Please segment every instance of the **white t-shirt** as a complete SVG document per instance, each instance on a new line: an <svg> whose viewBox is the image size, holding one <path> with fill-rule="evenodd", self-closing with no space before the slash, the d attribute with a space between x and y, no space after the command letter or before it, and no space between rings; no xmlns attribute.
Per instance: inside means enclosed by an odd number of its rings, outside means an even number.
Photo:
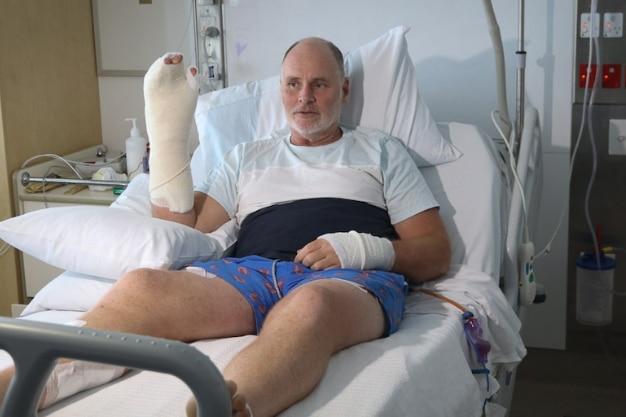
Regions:
<svg viewBox="0 0 626 417"><path fill-rule="evenodd" d="M322 198L339 198L363 202L387 210L392 224L396 224L418 213L438 205L422 175L400 140L373 129L342 127L344 134L340 140L327 145L311 147L292 145L287 134L270 139L241 143L226 154L222 164L214 169L196 189L215 199L240 225L249 214L266 207L305 199Z"/></svg>

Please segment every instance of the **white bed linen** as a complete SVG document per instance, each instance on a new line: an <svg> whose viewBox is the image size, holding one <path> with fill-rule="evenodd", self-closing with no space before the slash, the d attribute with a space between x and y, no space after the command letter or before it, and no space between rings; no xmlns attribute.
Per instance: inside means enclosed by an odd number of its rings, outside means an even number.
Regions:
<svg viewBox="0 0 626 417"><path fill-rule="evenodd" d="M387 338L353 347L335 355L322 381L310 396L283 413L285 417L358 415L363 416L479 416L486 393L486 375L471 375L472 354L463 335L460 311L421 292L409 296L406 317L397 333ZM489 356L490 362L515 363L523 358L525 350L519 335L520 323L498 287L503 240L502 212L506 213L506 187L496 151L491 141L473 126L455 123L439 125L443 133L465 154L458 161L422 169L441 207L441 212L453 242L453 266L444 278L427 283L427 287L434 289L469 307L480 319L484 331L493 348ZM181 405L190 391L174 377L144 371L70 399L40 414L44 416L105 416L134 415L141 416L182 415ZM78 315L87 305L91 305L111 283L66 271L38 295L25 312L25 319L64 322ZM195 346L210 356L220 369L231 357L255 338L249 337L197 342ZM77 305L67 293L81 289L82 305ZM497 389L497 382L491 378L489 386L492 392ZM8 362L5 355L0 357L0 368ZM87 284L91 279L98 284L97 290ZM78 279L82 285L66 285Z"/></svg>
<svg viewBox="0 0 626 417"><path fill-rule="evenodd" d="M506 165L493 141L474 125L453 122L438 124L443 137L449 139L464 154L457 161L421 169L435 197L441 205L440 214L446 226L452 245L452 264L464 264L486 273L499 282L505 240L509 195L506 177Z"/></svg>
<svg viewBox="0 0 626 417"><path fill-rule="evenodd" d="M454 307L420 292L410 294L405 318L398 332L390 337L353 347L335 355L322 381L311 395L282 414L283 417L356 415L363 416L480 416L485 395L485 374L472 375L470 367L474 357L463 335L461 312ZM40 413L41 416L170 416L183 415L181 405L190 394L188 388L179 380L171 376L142 370L118 381L74 397ZM428 287L438 291L469 307L481 321L485 337L489 339L493 347L489 355L490 364L495 361L518 362L524 355L525 351L518 334L519 323L494 281L486 275L467 266L454 265L445 277L429 283ZM255 337L246 337L197 342L193 345L210 356L220 370L239 351L249 344ZM42 311L24 317L42 321L63 322L76 317L80 312ZM491 379L491 392L497 388L495 380Z"/></svg>

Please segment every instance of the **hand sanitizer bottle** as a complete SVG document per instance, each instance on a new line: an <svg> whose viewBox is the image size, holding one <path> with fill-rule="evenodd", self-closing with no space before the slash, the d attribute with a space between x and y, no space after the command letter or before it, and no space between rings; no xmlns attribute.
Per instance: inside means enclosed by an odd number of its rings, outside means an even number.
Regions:
<svg viewBox="0 0 626 417"><path fill-rule="evenodd" d="M138 174L144 172L143 161L147 154L147 140L139 134L140 132L136 125L137 118L127 118L124 120L133 122L133 126L130 131L130 137L127 138L125 142L126 154L126 163L129 180Z"/></svg>

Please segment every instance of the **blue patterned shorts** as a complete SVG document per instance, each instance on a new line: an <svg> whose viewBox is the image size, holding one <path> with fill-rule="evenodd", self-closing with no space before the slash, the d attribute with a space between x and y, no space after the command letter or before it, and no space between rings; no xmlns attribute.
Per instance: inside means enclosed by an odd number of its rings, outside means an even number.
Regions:
<svg viewBox="0 0 626 417"><path fill-rule="evenodd" d="M348 281L356 284L372 294L379 300L387 319L386 336L396 332L403 316L408 287L403 276L391 272L372 270L332 269L318 271L310 269L299 263L275 260L257 256L250 256L242 258L225 258L217 261L195 262L189 266L199 267L230 283L235 288L245 297L252 307L255 317L257 332L260 331L265 318L273 306L284 296L297 287L319 279L336 279Z"/></svg>

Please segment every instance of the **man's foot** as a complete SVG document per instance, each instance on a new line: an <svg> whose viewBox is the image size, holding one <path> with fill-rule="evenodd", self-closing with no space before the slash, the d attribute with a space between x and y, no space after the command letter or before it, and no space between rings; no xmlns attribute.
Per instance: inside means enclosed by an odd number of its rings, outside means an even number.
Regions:
<svg viewBox="0 0 626 417"><path fill-rule="evenodd" d="M243 395L237 393L237 387L235 381L226 381L230 395L232 399L232 417L253 417L250 409ZM192 397L188 402L186 407L187 417L197 417L197 407L195 399Z"/></svg>

